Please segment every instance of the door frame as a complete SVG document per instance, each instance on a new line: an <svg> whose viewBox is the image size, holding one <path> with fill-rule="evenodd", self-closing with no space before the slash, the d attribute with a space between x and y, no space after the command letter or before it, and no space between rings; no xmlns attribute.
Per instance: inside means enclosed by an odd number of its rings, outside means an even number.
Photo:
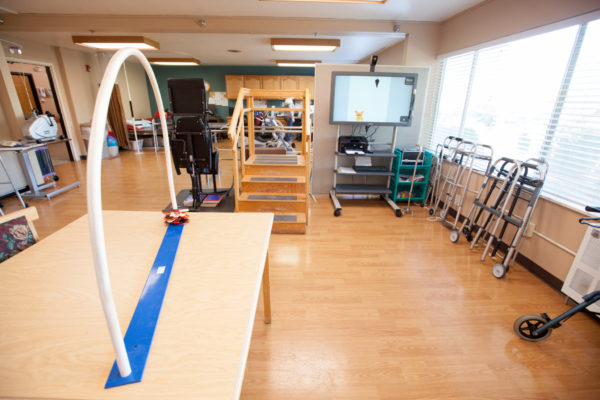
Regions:
<svg viewBox="0 0 600 400"><path fill-rule="evenodd" d="M80 159L80 154L75 146L75 140L73 137L71 124L73 123L75 116L71 116L64 100L65 96L62 92L61 85L56 85L56 78L58 75L53 64L52 63L30 60L21 58L7 57L5 61L10 62L34 65L44 67L49 79L51 87L55 95L55 101L57 106L57 110L61 116L61 124L63 127L65 136L70 140L65 142L70 160L73 161ZM62 111L66 109L66 113Z"/></svg>

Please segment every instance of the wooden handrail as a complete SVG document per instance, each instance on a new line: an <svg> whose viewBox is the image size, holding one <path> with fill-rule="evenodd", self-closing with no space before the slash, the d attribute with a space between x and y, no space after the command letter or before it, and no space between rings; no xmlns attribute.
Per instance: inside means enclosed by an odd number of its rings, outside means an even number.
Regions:
<svg viewBox="0 0 600 400"><path fill-rule="evenodd" d="M248 94L249 90L245 88L241 88L238 95L232 117L228 132L229 139L231 140L234 147L237 146L237 142L239 138L238 134L233 134L235 133L235 129L242 113L243 105L243 101L244 97Z"/></svg>

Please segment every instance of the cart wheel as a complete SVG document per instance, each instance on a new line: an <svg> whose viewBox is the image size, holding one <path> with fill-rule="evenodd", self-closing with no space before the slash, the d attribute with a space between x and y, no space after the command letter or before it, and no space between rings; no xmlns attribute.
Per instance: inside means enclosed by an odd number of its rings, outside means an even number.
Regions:
<svg viewBox="0 0 600 400"><path fill-rule="evenodd" d="M467 235L466 233L466 240L469 242L471 242L473 239L472 233L470 231Z"/></svg>
<svg viewBox="0 0 600 400"><path fill-rule="evenodd" d="M459 238L459 231L455 230L453 230L450 234L450 241L454 243L458 242Z"/></svg>
<svg viewBox="0 0 600 400"><path fill-rule="evenodd" d="M507 269L503 264L499 263L498 263L493 266L492 271L493 275L497 278L500 279L504 277L507 271Z"/></svg>
<svg viewBox="0 0 600 400"><path fill-rule="evenodd" d="M433 216L435 213L435 209L433 208L429 208L428 212L430 216Z"/></svg>
<svg viewBox="0 0 600 400"><path fill-rule="evenodd" d="M339 217L341 214L341 209L335 209L334 211L334 215L335 217Z"/></svg>
<svg viewBox="0 0 600 400"><path fill-rule="evenodd" d="M440 212L440 217L443 221L444 220L446 215L446 211L442 210Z"/></svg>
<svg viewBox="0 0 600 400"><path fill-rule="evenodd" d="M60 179L58 175L54 175L53 178L54 181L58 181Z"/></svg>
<svg viewBox="0 0 600 400"><path fill-rule="evenodd" d="M543 325L548 322L545 318L535 314L527 314L529 315L524 315L516 319L513 326L515 333L521 338L528 341L540 341L548 338L551 334L553 328L549 328L542 332L535 335L534 336L533 332Z"/></svg>
<svg viewBox="0 0 600 400"><path fill-rule="evenodd" d="M470 233L470 228L468 226L465 226L462 228L462 232L465 236L470 235L471 231Z"/></svg>
<svg viewBox="0 0 600 400"><path fill-rule="evenodd" d="M423 207L421 208L425 207L425 203L420 203L420 207Z"/></svg>
<svg viewBox="0 0 600 400"><path fill-rule="evenodd" d="M402 217L403 215L403 214L401 209L397 209L395 212L396 217Z"/></svg>

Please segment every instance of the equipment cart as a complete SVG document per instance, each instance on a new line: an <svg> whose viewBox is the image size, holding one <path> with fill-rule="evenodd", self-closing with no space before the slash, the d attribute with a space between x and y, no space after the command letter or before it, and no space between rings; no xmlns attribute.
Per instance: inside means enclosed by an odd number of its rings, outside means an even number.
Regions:
<svg viewBox="0 0 600 400"><path fill-rule="evenodd" d="M393 201L406 201L409 208L411 201L420 203L424 207L429 181L433 154L427 151L423 151L420 149L400 149L396 148L394 152L396 156L393 160L392 170L393 174L390 183L391 197Z"/></svg>
<svg viewBox="0 0 600 400"><path fill-rule="evenodd" d="M340 216L342 208L337 195L378 195L381 199L385 200L394 211L397 217L403 217L402 210L398 207L390 196L391 192L390 187L390 178L394 175L391 171L392 161L397 155L391 150L394 148L397 135L397 126L393 130L391 147L388 143L385 150L377 151L366 149L368 150L341 151L340 145L340 126L338 126L337 134L333 182L333 187L329 192L334 208L334 216ZM351 167L340 166L338 157L345 159L351 158L355 165ZM383 159L388 165L371 165L371 160L376 158ZM369 166L358 166L357 157L362 157L368 161ZM381 183L367 180L370 178L378 179ZM343 182L337 182L340 177ZM345 183L351 179L350 183Z"/></svg>

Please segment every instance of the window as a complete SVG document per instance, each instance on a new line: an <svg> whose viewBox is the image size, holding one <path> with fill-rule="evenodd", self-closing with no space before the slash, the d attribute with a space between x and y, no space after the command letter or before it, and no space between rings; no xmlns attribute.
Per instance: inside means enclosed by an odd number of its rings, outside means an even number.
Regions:
<svg viewBox="0 0 600 400"><path fill-rule="evenodd" d="M448 136L458 136L470 141L492 145L495 158L503 156L524 160L531 158L542 158L549 162L550 169L543 191L545 195L580 205L598 205L600 201L600 83L600 20L582 24L446 58L440 61L440 78L438 102L429 138L429 148L433 149Z"/></svg>

